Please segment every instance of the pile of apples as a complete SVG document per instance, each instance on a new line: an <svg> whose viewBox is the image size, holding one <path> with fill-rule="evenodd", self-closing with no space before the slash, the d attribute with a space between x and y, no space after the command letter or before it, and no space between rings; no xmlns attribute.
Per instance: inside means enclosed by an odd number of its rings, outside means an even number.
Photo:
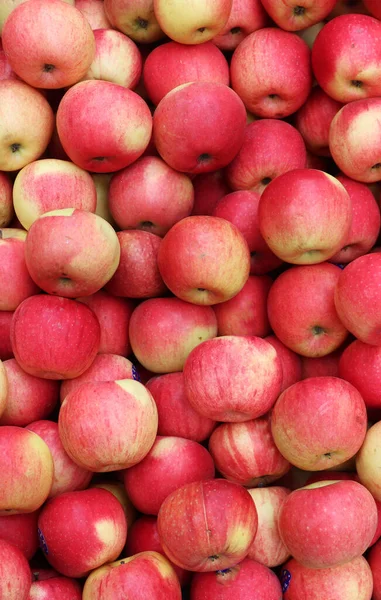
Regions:
<svg viewBox="0 0 381 600"><path fill-rule="evenodd" d="M381 141L381 0L0 0L0 600L361 600L381 600L381 248L380 221Z"/></svg>

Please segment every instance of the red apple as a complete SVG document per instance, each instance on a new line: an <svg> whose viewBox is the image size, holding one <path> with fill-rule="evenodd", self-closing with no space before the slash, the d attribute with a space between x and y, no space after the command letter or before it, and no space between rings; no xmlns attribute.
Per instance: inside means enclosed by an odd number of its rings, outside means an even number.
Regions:
<svg viewBox="0 0 381 600"><path fill-rule="evenodd" d="M224 51L232 51L241 43L243 39L253 32L268 25L268 16L263 7L261 0L233 0L232 6L228 20L220 33L214 36L211 42Z"/></svg>
<svg viewBox="0 0 381 600"><path fill-rule="evenodd" d="M38 547L37 523L39 511L22 514L6 515L0 516L0 539L8 541L19 548L28 561L35 555Z"/></svg>
<svg viewBox="0 0 381 600"><path fill-rule="evenodd" d="M282 369L282 382L280 391L284 391L288 387L302 378L302 361L301 356L291 350L286 346L274 335L270 335L265 338L275 349L280 360Z"/></svg>
<svg viewBox="0 0 381 600"><path fill-rule="evenodd" d="M209 173L201 173L195 176L192 180L194 191L194 203L192 211L192 215L211 215L218 201L231 191L226 181L224 170L220 169Z"/></svg>
<svg viewBox="0 0 381 600"><path fill-rule="evenodd" d="M369 553L367 557L368 562L371 569L373 580L373 594L372 596L373 600L381 600L381 540L373 546Z"/></svg>
<svg viewBox="0 0 381 600"><path fill-rule="evenodd" d="M301 2L298 0L261 0L262 4L269 15L277 26L287 31L294 31L306 29L324 19L328 16L336 4L336 0L302 0Z"/></svg>
<svg viewBox="0 0 381 600"><path fill-rule="evenodd" d="M381 8L378 2L378 0L362 0L365 10L369 11L370 14L376 18L379 19L381 18Z"/></svg>
<svg viewBox="0 0 381 600"><path fill-rule="evenodd" d="M82 600L82 589L79 582L71 578L55 575L53 570L52 576L46 579L42 578L37 574L33 573L34 580L30 589L28 600Z"/></svg>
<svg viewBox="0 0 381 600"><path fill-rule="evenodd" d="M116 227L115 222L110 212L108 199L110 182L112 175L108 173L93 173L91 174L94 184L95 184L97 200L95 213L103 218L111 224L115 229Z"/></svg>
<svg viewBox="0 0 381 600"><path fill-rule="evenodd" d="M354 13L359 14L369 14L368 10L365 6L365 2L374 2L374 0L336 0L336 4L334 8L328 16L327 19L328 20L341 15L344 14Z"/></svg>
<svg viewBox="0 0 381 600"><path fill-rule="evenodd" d="M0 172L0 228L6 227L9 225L14 215L13 200L12 194L13 192L13 187L12 182L8 174Z"/></svg>
<svg viewBox="0 0 381 600"><path fill-rule="evenodd" d="M339 361L343 351L342 347L339 347L338 349L324 356L318 357L309 357L301 356L301 366L302 370L301 379L305 379L309 377L325 376L342 377L339 374ZM343 379L347 379L344 376Z"/></svg>
<svg viewBox="0 0 381 600"><path fill-rule="evenodd" d="M13 71L8 59L4 51L1 46L0 51L0 79L1 81L9 79L19 79L15 72Z"/></svg>
<svg viewBox="0 0 381 600"><path fill-rule="evenodd" d="M128 0L104 0L104 9L107 17L113 27L117 28L136 42L143 43L151 43L159 40L165 36L157 21L153 6L153 0L136 0L132 3Z"/></svg>
<svg viewBox="0 0 381 600"><path fill-rule="evenodd" d="M112 493L118 500L122 506L127 520L128 531L130 530L130 526L134 523L137 517L137 512L131 501L127 495L122 478L123 478L123 470L114 474L120 478L115 480L107 478L99 480L97 478L94 483L91 483L90 488L99 488L104 489Z"/></svg>
<svg viewBox="0 0 381 600"><path fill-rule="evenodd" d="M13 353L10 336L11 323L13 318L14 311L0 311L0 360L7 360L13 357Z"/></svg>
<svg viewBox="0 0 381 600"><path fill-rule="evenodd" d="M361 394L368 409L381 409L381 347L364 343L356 339L344 349L339 359L338 368L338 373L341 378L349 382L356 387Z"/></svg>
<svg viewBox="0 0 381 600"><path fill-rule="evenodd" d="M28 600L32 582L32 578L27 559L17 547L5 540L0 540L0 597L6 600Z"/></svg>
<svg viewBox="0 0 381 600"><path fill-rule="evenodd" d="M90 25L93 30L108 28L112 29L112 27L105 13L104 4L103 0L75 0L75 7L82 12L82 13L88 21Z"/></svg>

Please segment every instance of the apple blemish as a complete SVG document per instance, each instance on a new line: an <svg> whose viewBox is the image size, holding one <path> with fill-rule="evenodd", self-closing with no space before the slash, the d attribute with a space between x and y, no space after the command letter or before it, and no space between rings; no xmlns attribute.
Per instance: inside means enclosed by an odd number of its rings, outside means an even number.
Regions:
<svg viewBox="0 0 381 600"><path fill-rule="evenodd" d="M40 547L45 554L49 554L49 552L47 544L44 536L40 528L38 528L38 533L39 543Z"/></svg>
<svg viewBox="0 0 381 600"><path fill-rule="evenodd" d="M282 587L282 592L285 593L288 589L290 584L291 578L291 574L287 569L283 569L281 573L280 580Z"/></svg>

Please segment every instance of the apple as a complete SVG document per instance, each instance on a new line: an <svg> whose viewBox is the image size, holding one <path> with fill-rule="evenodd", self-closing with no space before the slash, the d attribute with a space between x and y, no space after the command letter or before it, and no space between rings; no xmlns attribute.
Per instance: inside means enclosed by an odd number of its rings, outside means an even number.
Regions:
<svg viewBox="0 0 381 600"><path fill-rule="evenodd" d="M324 376L342 377L339 373L339 363L343 350L342 346L337 349L324 356L318 357L309 357L301 356L301 366L302 370L301 379L305 379L309 377ZM347 378L343 377L341 378L345 379Z"/></svg>
<svg viewBox="0 0 381 600"><path fill-rule="evenodd" d="M363 5L366 10L374 17L380 20L381 16L381 8L378 2L378 0L362 0Z"/></svg>
<svg viewBox="0 0 381 600"><path fill-rule="evenodd" d="M243 142L246 123L246 112L243 102L235 91L224 84L206 81L198 81L183 84L172 90L160 101L154 113L153 122L153 139L158 152L168 165L178 171L195 174L215 171L228 165L238 153Z"/></svg>
<svg viewBox="0 0 381 600"><path fill-rule="evenodd" d="M325 25L327 20L323 20L318 22L311 26L296 32L299 37L305 41L311 50L318 34ZM336 4L341 1L340 0L336 0ZM352 2L357 0L348 0ZM330 15L333 13L331 11Z"/></svg>
<svg viewBox="0 0 381 600"><path fill-rule="evenodd" d="M282 369L282 377L281 392L302 378L302 357L288 348L274 335L265 336L265 340L269 342L275 349L280 360Z"/></svg>
<svg viewBox="0 0 381 600"><path fill-rule="evenodd" d="M276 25L286 31L294 31L306 29L326 18L331 12L336 4L336 0L302 0L301 2L298 0L261 0L264 8Z"/></svg>
<svg viewBox="0 0 381 600"><path fill-rule="evenodd" d="M316 264L294 266L280 274L271 286L268 297L267 308L270 325L277 338L293 351L303 356L317 357L329 354L340 346L348 335L348 331L342 323L335 308L334 296L337 284L341 275L341 271L338 267L327 262ZM287 296L287 302L286 306L284 300Z"/></svg>
<svg viewBox="0 0 381 600"><path fill-rule="evenodd" d="M228 20L220 33L213 37L212 42L219 48L225 51L232 51L251 33L268 25L269 18L267 13L264 9L261 0L233 0L232 6Z"/></svg>
<svg viewBox="0 0 381 600"><path fill-rule="evenodd" d="M2 34L2 30L5 22L7 18L14 9L20 4L28 0L3 0L0 7L0 37ZM74 0L62 0L69 4L74 5Z"/></svg>
<svg viewBox="0 0 381 600"><path fill-rule="evenodd" d="M1 539L0 542L0 597L9 600L28 600L32 582L32 577L28 562L22 552L13 544Z"/></svg>
<svg viewBox="0 0 381 600"><path fill-rule="evenodd" d="M218 471L228 480L249 487L256 487L266 485L280 478L289 470L291 465L281 454L275 444L271 432L270 418L266 416L242 423L222 423L213 432L209 440L208 448Z"/></svg>
<svg viewBox="0 0 381 600"><path fill-rule="evenodd" d="M78 465L93 472L109 472L128 468L138 463L147 455L155 440L158 422L157 411L153 397L143 384L130 379L123 380L87 382L67 394L61 406L58 422L60 437L65 450L73 461Z"/></svg>
<svg viewBox="0 0 381 600"><path fill-rule="evenodd" d="M198 572L217 571L230 568L245 558L257 531L258 518L254 503L246 489L239 485L222 479L189 483L171 493L164 501L159 511L157 524L161 543L166 554L172 562L185 569Z"/></svg>
<svg viewBox="0 0 381 600"><path fill-rule="evenodd" d="M93 31L99 29L112 28L111 24L106 16L104 6L103 0L75 0L75 6L85 17L88 21Z"/></svg>
<svg viewBox="0 0 381 600"><path fill-rule="evenodd" d="M373 581L373 600L381 600L381 571L380 567L381 555L381 540L375 544L368 553L367 560L371 569Z"/></svg>
<svg viewBox="0 0 381 600"><path fill-rule="evenodd" d="M60 140L65 151L73 162L83 169L98 173L113 172L121 169L132 163L143 154L150 140L152 129L152 119L150 111L144 100L131 90L115 83L104 81L91 80L78 83L67 91L60 103L57 113L57 127ZM119 135L122 130L124 135Z"/></svg>
<svg viewBox="0 0 381 600"><path fill-rule="evenodd" d="M9 225L14 215L13 200L12 194L13 188L12 182L8 174L0 172L0 228L6 227Z"/></svg>
<svg viewBox="0 0 381 600"><path fill-rule="evenodd" d="M19 79L15 72L12 69L12 68L4 51L1 46L0 51L0 81L6 80L9 79Z"/></svg>
<svg viewBox="0 0 381 600"><path fill-rule="evenodd" d="M130 0L104 0L104 7L106 16L112 25L136 42L143 43L151 43L162 39L165 35L160 28L154 11L153 0L135 0L132 4Z"/></svg>
<svg viewBox="0 0 381 600"><path fill-rule="evenodd" d="M250 123L246 126L243 144L237 155L226 169L227 179L230 186L235 190L245 189L254 191L261 194L269 183L278 176L291 170L305 168L307 159L306 148L302 136L290 123L276 119L268 119L264 118Z"/></svg>
<svg viewBox="0 0 381 600"><path fill-rule="evenodd" d="M356 387L361 394L368 409L381 409L381 347L364 343L359 340L353 340L343 351L339 359L338 366L338 375L343 379L349 382Z"/></svg>
<svg viewBox="0 0 381 600"><path fill-rule="evenodd" d="M80 491L67 492L49 500L44 506L40 513L38 521L40 545L49 564L60 573L68 577L80 578L85 576L91 571L117 558L123 549L127 534L127 525L124 511L119 501L107 490L97 488Z"/></svg>
<svg viewBox="0 0 381 600"><path fill-rule="evenodd" d="M82 600L82 589L79 582L78 582L72 578L68 578L61 576L52 569L49 573L36 572L38 573L33 572L33 581L30 590L28 600Z"/></svg>
<svg viewBox="0 0 381 600"><path fill-rule="evenodd" d="M99 488L104 489L112 493L118 500L121 504L125 514L127 520L128 532L130 531L130 528L135 521L137 517L137 512L131 501L128 497L122 480L116 479L115 480L107 478L99 480L97 478L94 483L91 483L90 488ZM120 475L121 479L124 471L116 472L116 476Z"/></svg>
<svg viewBox="0 0 381 600"><path fill-rule="evenodd" d="M54 114L48 102L41 92L21 81L10 79L1 82L0 91L0 147L1 151L0 164L0 171L17 171L41 156L46 149L53 133L54 123Z"/></svg>
<svg viewBox="0 0 381 600"><path fill-rule="evenodd" d="M116 227L115 222L110 212L108 200L110 181L113 174L107 173L92 173L91 176L93 180L96 190L96 206L95 213L100 216L111 224L115 229Z"/></svg>
<svg viewBox="0 0 381 600"><path fill-rule="evenodd" d="M222 336L203 342L191 351L185 363L183 372L185 389L189 402L200 415L218 421L234 423L248 421L264 415L272 408L279 394L282 378L282 367L276 351L265 339L254 336L236 336Z"/></svg>
<svg viewBox="0 0 381 600"><path fill-rule="evenodd" d="M93 571L86 580L82 600L98 600L101 594L102 600L122 600L122 595L136 596L143 590L145 595L156 600L181 600L181 588L178 578L169 561L159 553L147 551L106 565Z"/></svg>
<svg viewBox="0 0 381 600"><path fill-rule="evenodd" d="M337 466L355 455L363 443L366 435L367 423L366 407L363 398L354 386L341 378L325 376L308 378L294 384L281 393L272 411L271 418L271 430L276 445L284 457L292 464L303 470L316 471Z"/></svg>
<svg viewBox="0 0 381 600"><path fill-rule="evenodd" d="M337 0L336 5L329 15L328 14L327 21L343 14L355 13L361 14L365 14L369 15L368 9L365 5L365 2L374 2L374 0Z"/></svg>
<svg viewBox="0 0 381 600"><path fill-rule="evenodd" d="M292 264L316 264L329 259L337 253L344 245L350 230L352 218L352 204L350 196L344 187L337 179L325 172L308 168L296 169L280 175L268 185L262 194L259 205L259 225L261 233L271 250L281 259Z"/></svg>
<svg viewBox="0 0 381 600"><path fill-rule="evenodd" d="M352 480L360 482L358 475L355 471L346 471L334 470L341 468L341 465L333 469L330 469L312 473L312 475L308 476L304 484L307 485L318 482L323 481L346 480Z"/></svg>
<svg viewBox="0 0 381 600"><path fill-rule="evenodd" d="M379 441L380 435L381 421L377 421L367 431L364 442L356 457L356 469L360 481L371 493L375 500L381 502L381 486L380 471L381 449Z"/></svg>
<svg viewBox="0 0 381 600"><path fill-rule="evenodd" d="M0 360L7 360L13 357L13 352L11 344L10 335L11 324L13 317L14 311L0 311Z"/></svg>
<svg viewBox="0 0 381 600"><path fill-rule="evenodd" d="M37 522L39 512L38 510L34 512L0 516L0 539L8 542L19 548L26 558L28 560L32 559L38 548Z"/></svg>
<svg viewBox="0 0 381 600"><path fill-rule="evenodd" d="M291 492L282 505L279 517L279 529L281 537L293 557L305 567L316 569L328 568L342 565L360 556L368 547L374 535L377 525L377 510L374 498L366 488L358 482L349 480L341 481L324 481L308 485Z"/></svg>
<svg viewBox="0 0 381 600"><path fill-rule="evenodd" d="M232 191L226 182L225 171L224 169L219 169L209 173L201 173L195 176L192 180L194 191L194 203L192 211L192 215L211 215L218 201L230 192Z"/></svg>
<svg viewBox="0 0 381 600"><path fill-rule="evenodd" d="M312 76L310 62L310 50L306 43L295 34L287 32L275 27L265 27L250 34L242 41L233 53L230 69L232 87L242 99L247 109L255 115L264 118L283 118L292 114L304 104L311 90L312 84Z"/></svg>
<svg viewBox="0 0 381 600"><path fill-rule="evenodd" d="M146 382L146 387L151 393L155 401L158 412L158 435L163 436L174 436L188 439L197 442L201 442L209 438L216 425L215 421L202 416L196 411L193 408L187 399L185 389L183 372L175 372L152 377Z"/></svg>
<svg viewBox="0 0 381 600"><path fill-rule="evenodd" d="M88 69L94 57L95 51L95 42L93 33L87 20L79 10L67 3L57 0L30 0L18 5L11 13L4 24L2 32L2 41L4 50L11 66L15 73L27 83L34 87L46 89L57 89L73 85L81 79ZM72 44L67 42L73 40Z"/></svg>
<svg viewBox="0 0 381 600"><path fill-rule="evenodd" d="M47 212L58 209L75 208L95 212L96 206L96 189L90 174L70 162L57 159L43 159L32 162L19 171L16 177L13 188L13 202L17 218L25 229L29 230L34 221Z"/></svg>

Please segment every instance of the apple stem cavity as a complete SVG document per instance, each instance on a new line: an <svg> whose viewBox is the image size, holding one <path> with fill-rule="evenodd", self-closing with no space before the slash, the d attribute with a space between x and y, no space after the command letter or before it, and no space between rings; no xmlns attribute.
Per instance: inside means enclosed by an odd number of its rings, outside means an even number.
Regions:
<svg viewBox="0 0 381 600"><path fill-rule="evenodd" d="M239 27L233 27L230 31L231 34L235 35L241 33L241 28Z"/></svg>
<svg viewBox="0 0 381 600"><path fill-rule="evenodd" d="M363 82L359 80L352 80L351 83L352 86L357 88L361 88L363 86Z"/></svg>
<svg viewBox="0 0 381 600"><path fill-rule="evenodd" d="M198 32L203 33L205 32L206 28L207 27L201 27L197 29Z"/></svg>
<svg viewBox="0 0 381 600"><path fill-rule="evenodd" d="M211 157L210 154L206 153L204 153L200 155L197 160L198 163L204 163L209 161Z"/></svg>
<svg viewBox="0 0 381 600"><path fill-rule="evenodd" d="M380 168L381 167L381 163L379 163L381 162L377 163L370 168L373 170L375 170Z"/></svg>
<svg viewBox="0 0 381 600"><path fill-rule="evenodd" d="M264 177L261 181L262 185L268 186L267 185L273 180L270 177Z"/></svg>
<svg viewBox="0 0 381 600"><path fill-rule="evenodd" d="M299 6L294 7L293 12L295 16L303 16L305 13L305 7L301 6L297 5Z"/></svg>
<svg viewBox="0 0 381 600"><path fill-rule="evenodd" d="M213 562L219 559L219 556L217 555L213 555L211 556L210 556L207 558Z"/></svg>

